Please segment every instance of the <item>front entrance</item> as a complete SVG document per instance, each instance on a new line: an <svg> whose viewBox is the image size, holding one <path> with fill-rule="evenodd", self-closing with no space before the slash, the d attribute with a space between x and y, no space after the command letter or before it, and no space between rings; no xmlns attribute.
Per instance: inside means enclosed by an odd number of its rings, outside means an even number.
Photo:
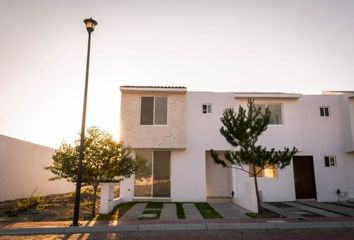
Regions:
<svg viewBox="0 0 354 240"><path fill-rule="evenodd" d="M295 188L296 198L299 199L316 199L317 197L316 192L315 177L314 172L313 157L311 156L294 156L293 159L294 178L295 184Z"/></svg>
<svg viewBox="0 0 354 240"><path fill-rule="evenodd" d="M134 196L136 197L153 198L170 198L170 161L171 155L170 151L136 151L136 159L138 167L135 176Z"/></svg>
<svg viewBox="0 0 354 240"><path fill-rule="evenodd" d="M224 167L215 163L210 154L210 151L206 151L206 192L208 200L210 199L221 198L229 199L231 196L231 185L232 187L231 180L231 169L226 167ZM220 151L218 156L222 157L224 153Z"/></svg>

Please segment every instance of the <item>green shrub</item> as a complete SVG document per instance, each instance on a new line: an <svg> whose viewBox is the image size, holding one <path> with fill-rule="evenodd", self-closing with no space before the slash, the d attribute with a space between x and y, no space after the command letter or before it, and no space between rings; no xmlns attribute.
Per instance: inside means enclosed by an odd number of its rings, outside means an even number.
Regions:
<svg viewBox="0 0 354 240"><path fill-rule="evenodd" d="M17 201L17 210L22 211L30 210L34 210L43 209L46 203L44 198L39 196L35 196L31 195L31 197L23 199Z"/></svg>

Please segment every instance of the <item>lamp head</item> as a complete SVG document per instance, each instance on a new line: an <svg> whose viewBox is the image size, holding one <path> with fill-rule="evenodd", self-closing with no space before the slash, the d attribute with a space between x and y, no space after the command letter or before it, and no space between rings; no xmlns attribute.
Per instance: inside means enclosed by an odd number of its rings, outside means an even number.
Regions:
<svg viewBox="0 0 354 240"><path fill-rule="evenodd" d="M97 26L97 21L95 21L92 17L88 19L83 20L85 21L84 22L86 26L87 31L90 33L94 31L96 24Z"/></svg>

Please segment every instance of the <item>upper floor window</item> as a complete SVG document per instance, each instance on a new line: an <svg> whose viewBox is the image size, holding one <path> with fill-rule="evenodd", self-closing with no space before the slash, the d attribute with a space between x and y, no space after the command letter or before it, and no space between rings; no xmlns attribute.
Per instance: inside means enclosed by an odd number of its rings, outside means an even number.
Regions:
<svg viewBox="0 0 354 240"><path fill-rule="evenodd" d="M281 104L256 104L256 107L261 107L263 113L264 111L265 113L265 108L268 107L271 113L270 119L270 123L269 124L279 125L282 124L282 111Z"/></svg>
<svg viewBox="0 0 354 240"><path fill-rule="evenodd" d="M143 125L167 125L167 97L154 96L151 96L147 97L141 97L141 105L140 124Z"/></svg>
<svg viewBox="0 0 354 240"><path fill-rule="evenodd" d="M321 107L320 108L320 116L323 117L329 117L329 107L327 106L323 106Z"/></svg>
<svg viewBox="0 0 354 240"><path fill-rule="evenodd" d="M210 104L203 104L202 107L202 113L204 114L213 112L212 111L212 105Z"/></svg>
<svg viewBox="0 0 354 240"><path fill-rule="evenodd" d="M334 156L325 156L324 159L325 167L336 167L336 157Z"/></svg>

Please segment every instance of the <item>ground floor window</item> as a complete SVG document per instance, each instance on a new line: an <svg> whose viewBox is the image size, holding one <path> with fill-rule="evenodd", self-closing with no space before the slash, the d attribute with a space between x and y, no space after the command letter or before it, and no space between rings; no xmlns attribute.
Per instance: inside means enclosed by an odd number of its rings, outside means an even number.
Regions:
<svg viewBox="0 0 354 240"><path fill-rule="evenodd" d="M171 155L170 151L136 151L136 159L138 166L135 176L135 180L134 197L170 197L170 161Z"/></svg>
<svg viewBox="0 0 354 240"><path fill-rule="evenodd" d="M273 165L266 168L261 171L260 172L260 168L256 166L257 177L261 177L274 178L278 176L277 169L278 168L274 165ZM250 164L249 170L250 174L248 175L251 177L253 177L253 169Z"/></svg>

